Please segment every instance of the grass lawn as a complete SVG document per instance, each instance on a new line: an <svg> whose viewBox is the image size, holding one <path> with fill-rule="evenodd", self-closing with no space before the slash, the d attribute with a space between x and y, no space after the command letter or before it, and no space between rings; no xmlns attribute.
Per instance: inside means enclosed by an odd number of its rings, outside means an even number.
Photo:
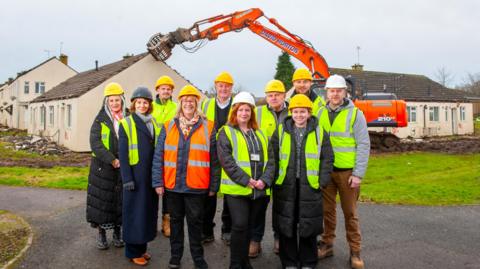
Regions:
<svg viewBox="0 0 480 269"><path fill-rule="evenodd" d="M430 153L404 153L402 154L387 154L375 155L370 158L367 174L362 183L361 200L379 203L406 204L411 205L447 205L480 204L480 154L453 155ZM27 186L85 190L87 186L88 167L79 168L75 167L36 168L16 167L0 167L0 185Z"/></svg>
<svg viewBox="0 0 480 269"><path fill-rule="evenodd" d="M75 167L64 167L42 168L12 167L0 167L0 185L21 186L29 186L42 187L68 189L86 190L88 173L88 167L83 167L79 168Z"/></svg>
<svg viewBox="0 0 480 269"><path fill-rule="evenodd" d="M379 203L411 204L418 205L449 205L472 204L480 204L480 154L460 155L453 155L429 153L406 153L371 156L367 173L362 183L361 200Z"/></svg>

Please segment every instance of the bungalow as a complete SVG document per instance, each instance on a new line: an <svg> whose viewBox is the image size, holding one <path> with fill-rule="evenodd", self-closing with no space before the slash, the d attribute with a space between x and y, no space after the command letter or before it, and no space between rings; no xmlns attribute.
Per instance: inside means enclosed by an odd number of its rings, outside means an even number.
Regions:
<svg viewBox="0 0 480 269"><path fill-rule="evenodd" d="M81 152L90 151L89 136L92 123L100 109L104 100L103 92L105 85L111 82L117 82L121 84L126 92L127 103L130 104L129 99L135 88L141 85L146 86L153 91L156 80L162 75L167 75L173 78L176 85L173 96L175 100L180 89L190 82L164 62L156 61L149 53L143 53L138 55L126 57L122 60L83 72L63 82L51 90L33 100L30 105L30 121L28 125L28 132L48 137L52 140L74 151Z"/></svg>
<svg viewBox="0 0 480 269"><path fill-rule="evenodd" d="M331 74L337 74L354 77L355 91L358 95L377 92L394 93L400 99L405 100L407 104L408 120L408 127L402 128L387 128L386 131L391 132L401 138L411 137L416 138L431 136L466 135L474 133L472 102L467 98L467 94L463 91L450 89L445 87L423 75L404 74L372 71L364 71L362 66L357 64L351 69L330 68ZM383 128L370 128L379 131Z"/></svg>

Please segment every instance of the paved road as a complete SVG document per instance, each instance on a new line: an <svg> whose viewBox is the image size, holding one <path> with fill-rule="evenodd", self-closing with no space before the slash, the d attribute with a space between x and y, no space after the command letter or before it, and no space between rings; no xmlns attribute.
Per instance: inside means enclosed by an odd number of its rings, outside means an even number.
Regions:
<svg viewBox="0 0 480 269"><path fill-rule="evenodd" d="M360 204L360 216L364 241L362 252L367 268L453 268L480 268L480 206L448 207L419 207ZM32 246L17 268L136 268L123 256L123 249L111 248L105 251L100 251L95 248L95 232L85 221L85 192L34 188L0 187L0 209L6 209L21 215L33 226L35 234ZM337 229L338 237L335 247L335 256L319 263L319 268L348 268L348 255L342 222ZM228 250L218 238L215 242L205 247L206 259L211 268L228 268ZM149 244L149 251L153 257L149 268L167 268L169 248L168 240L160 235L153 243ZM258 258L252 261L253 268L280 268L279 258L271 252L273 238L269 228L263 243L264 253ZM187 246L182 263L184 269L193 267ZM219 226L215 237L219 238Z"/></svg>

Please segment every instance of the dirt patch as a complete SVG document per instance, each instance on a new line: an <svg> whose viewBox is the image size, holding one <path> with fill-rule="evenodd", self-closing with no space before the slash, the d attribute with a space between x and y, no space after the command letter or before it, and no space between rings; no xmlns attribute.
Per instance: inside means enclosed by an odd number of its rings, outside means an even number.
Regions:
<svg viewBox="0 0 480 269"><path fill-rule="evenodd" d="M480 137L474 136L463 136L461 137L434 137L422 139L409 139L403 140L399 143L389 148L383 147L372 149L372 153L399 152L421 151L426 152L435 152L453 154L457 154L480 153Z"/></svg>
<svg viewBox="0 0 480 269"><path fill-rule="evenodd" d="M7 166L11 167L14 166L18 166L36 168L51 168L55 166L78 167L84 167L88 166L91 159L91 155L87 153L71 153L60 156L61 158L54 160L34 159L30 158L14 159L4 159L0 157L0 166Z"/></svg>

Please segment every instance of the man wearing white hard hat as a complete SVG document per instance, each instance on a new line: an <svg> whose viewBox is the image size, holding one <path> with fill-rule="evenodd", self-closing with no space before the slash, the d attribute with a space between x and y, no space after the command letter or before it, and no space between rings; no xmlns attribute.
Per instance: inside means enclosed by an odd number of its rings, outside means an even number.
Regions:
<svg viewBox="0 0 480 269"><path fill-rule="evenodd" d="M329 131L330 138L334 153L334 165L330 183L323 190L324 226L324 232L318 246L318 255L320 259L333 256L333 245L335 237L336 219L336 196L339 192L341 205L345 220L346 235L350 250L350 264L352 268L357 269L364 268L364 263L360 256L361 246L361 239L357 202L360 192L361 181L366 171L370 150L370 143L366 120L361 110L355 107L352 101L347 98L347 85L345 79L339 75L332 75L327 79L325 87L327 91L327 104L319 110L317 117L324 130Z"/></svg>
<svg viewBox="0 0 480 269"><path fill-rule="evenodd" d="M254 109L255 103L253 96L247 92L240 92L233 99L231 112L227 122L219 131L217 143L217 152L222 169L221 176L220 191L224 196L231 213L232 225L230 252L230 268L252 268L249 259L249 246L251 235L249 225L259 223L258 218L264 217L269 201L270 187L274 174L275 165L272 151L268 149L268 138L259 128L257 123Z"/></svg>

